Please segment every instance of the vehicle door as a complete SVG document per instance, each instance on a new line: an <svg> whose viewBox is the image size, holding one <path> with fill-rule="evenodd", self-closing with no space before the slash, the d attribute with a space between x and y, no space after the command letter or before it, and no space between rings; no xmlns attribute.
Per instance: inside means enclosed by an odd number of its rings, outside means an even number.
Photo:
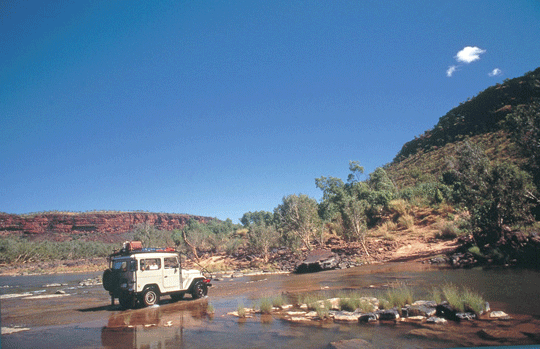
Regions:
<svg viewBox="0 0 540 349"><path fill-rule="evenodd" d="M145 285L154 284L159 285L160 289L163 289L163 271L161 263L161 258L157 257L151 258L144 258L140 260L140 271L139 276L137 279L137 285L143 289Z"/></svg>
<svg viewBox="0 0 540 349"><path fill-rule="evenodd" d="M179 257L173 256L171 257L165 257L164 260L164 271L163 269L164 285L165 289L169 291L178 290L180 289L181 281L181 277L180 266L178 258Z"/></svg>

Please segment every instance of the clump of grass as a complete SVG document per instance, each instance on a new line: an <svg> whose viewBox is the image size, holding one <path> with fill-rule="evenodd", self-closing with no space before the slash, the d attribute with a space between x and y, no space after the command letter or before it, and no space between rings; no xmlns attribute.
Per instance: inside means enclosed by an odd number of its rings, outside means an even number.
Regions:
<svg viewBox="0 0 540 349"><path fill-rule="evenodd" d="M306 304L310 310L316 310L317 305L320 300L325 299L325 298L320 295L312 294L313 293L308 293L306 294L302 294L297 297L297 301L298 305Z"/></svg>
<svg viewBox="0 0 540 349"><path fill-rule="evenodd" d="M237 309L238 316L241 318L245 318L246 316L246 310L243 303L239 303Z"/></svg>
<svg viewBox="0 0 540 349"><path fill-rule="evenodd" d="M374 307L372 303L366 300L360 300L360 305L359 303L358 309L363 313L369 313L373 311L374 311Z"/></svg>
<svg viewBox="0 0 540 349"><path fill-rule="evenodd" d="M387 298L390 307L402 307L407 304L412 304L413 300L413 293L411 289L404 284L400 283L387 291Z"/></svg>
<svg viewBox="0 0 540 349"><path fill-rule="evenodd" d="M390 303L388 300L381 298L379 298L379 308L384 310L385 309L389 309L391 308Z"/></svg>
<svg viewBox="0 0 540 349"><path fill-rule="evenodd" d="M471 310L472 311L477 314L479 314L484 311L486 302L480 294L476 293L469 289L464 287L462 297L466 308Z"/></svg>
<svg viewBox="0 0 540 349"><path fill-rule="evenodd" d="M340 298L339 305L340 309L346 311L355 311L360 305L360 300L356 298L348 297L344 297L346 298Z"/></svg>
<svg viewBox="0 0 540 349"><path fill-rule="evenodd" d="M279 295L272 298L272 305L273 307L277 307L281 308L286 302L286 300L284 296L283 295Z"/></svg>
<svg viewBox="0 0 540 349"><path fill-rule="evenodd" d="M265 297L260 300L259 308L262 314L271 314L272 310L272 299L268 298L269 297Z"/></svg>
<svg viewBox="0 0 540 349"><path fill-rule="evenodd" d="M398 225L401 227L408 229L412 228L414 225L414 217L408 214L402 216L400 216L398 220Z"/></svg>
<svg viewBox="0 0 540 349"><path fill-rule="evenodd" d="M442 292L445 298L451 306L460 312L464 312L464 304L462 301L460 293L458 287L452 284L447 284L442 287Z"/></svg>
<svg viewBox="0 0 540 349"><path fill-rule="evenodd" d="M433 287L432 290L432 299L438 304L440 304L442 301L442 297L441 290L437 287Z"/></svg>
<svg viewBox="0 0 540 349"><path fill-rule="evenodd" d="M206 313L209 314L213 314L215 313L215 309L213 305L209 303L208 304L206 308Z"/></svg>
<svg viewBox="0 0 540 349"><path fill-rule="evenodd" d="M329 317L329 310L331 306L330 302L327 300L325 300L321 306L320 302L316 303L316 305L314 310L316 311L317 315L320 319L325 319Z"/></svg>
<svg viewBox="0 0 540 349"><path fill-rule="evenodd" d="M392 232L397 230L397 223L396 223L392 221L387 221L382 224L383 231L389 232Z"/></svg>
<svg viewBox="0 0 540 349"><path fill-rule="evenodd" d="M463 312L467 310L479 314L485 309L485 301L481 295L465 287L464 286L461 292L458 287L452 284L450 284L443 286L442 291L445 298L451 306L459 312Z"/></svg>

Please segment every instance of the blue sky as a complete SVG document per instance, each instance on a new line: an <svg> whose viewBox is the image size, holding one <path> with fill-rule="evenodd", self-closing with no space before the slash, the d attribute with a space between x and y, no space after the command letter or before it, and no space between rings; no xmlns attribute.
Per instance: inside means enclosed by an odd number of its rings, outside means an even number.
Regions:
<svg viewBox="0 0 540 349"><path fill-rule="evenodd" d="M404 143L432 127L451 108L504 79L517 77L540 66L540 1L525 1L100 1L6 1L0 8L0 212L19 213L56 210L137 210L201 215L236 221L247 211L272 211L286 195L303 193L319 200L322 194L315 186L315 178L322 176L347 177L349 160L359 160L368 173L392 160Z"/></svg>

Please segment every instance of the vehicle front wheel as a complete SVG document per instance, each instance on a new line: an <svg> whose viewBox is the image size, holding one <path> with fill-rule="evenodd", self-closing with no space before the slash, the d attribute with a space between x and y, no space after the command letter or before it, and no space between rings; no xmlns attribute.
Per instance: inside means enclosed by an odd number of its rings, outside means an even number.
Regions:
<svg viewBox="0 0 540 349"><path fill-rule="evenodd" d="M142 303L146 306L151 306L157 304L159 301L159 293L154 289L152 288L148 288L150 289L145 290L142 297Z"/></svg>
<svg viewBox="0 0 540 349"><path fill-rule="evenodd" d="M203 297L207 295L207 286L202 282L204 281L197 281L193 286L192 293L191 291L192 296L194 299L198 299Z"/></svg>

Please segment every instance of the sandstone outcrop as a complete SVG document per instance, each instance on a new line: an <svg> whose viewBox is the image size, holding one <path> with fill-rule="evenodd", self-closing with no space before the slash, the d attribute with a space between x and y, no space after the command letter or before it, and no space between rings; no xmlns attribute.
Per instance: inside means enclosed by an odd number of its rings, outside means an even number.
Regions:
<svg viewBox="0 0 540 349"><path fill-rule="evenodd" d="M137 224L147 224L157 229L170 231L183 228L191 217L203 223L209 222L213 218L183 214L152 213L142 212L125 212L111 213L107 212L69 213L48 213L28 215L21 215L0 213L0 236L7 236L12 235L19 236L24 234L36 238L41 237L54 240L65 240L74 235L84 235L87 240L101 240L105 237L112 238L131 231Z"/></svg>

